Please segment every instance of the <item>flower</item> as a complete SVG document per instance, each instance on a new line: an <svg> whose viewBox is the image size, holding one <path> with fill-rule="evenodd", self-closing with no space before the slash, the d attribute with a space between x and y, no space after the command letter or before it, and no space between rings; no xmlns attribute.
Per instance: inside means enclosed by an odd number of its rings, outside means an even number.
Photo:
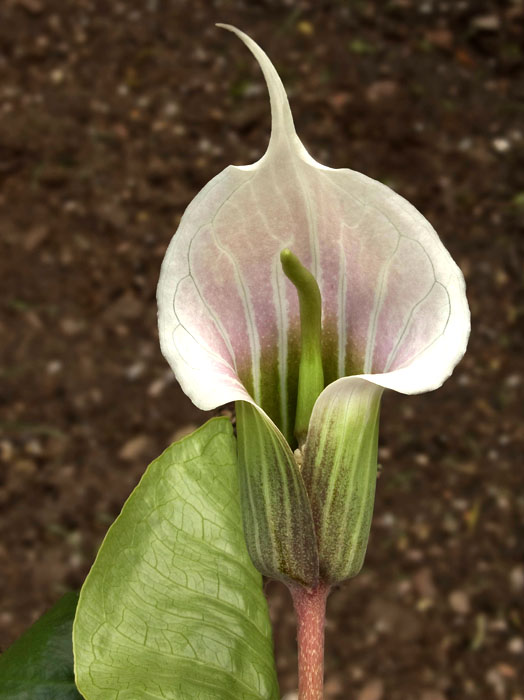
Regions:
<svg viewBox="0 0 524 700"><path fill-rule="evenodd" d="M207 184L189 205L164 258L158 288L160 346L184 391L199 408L207 410L235 400L237 405L240 481L246 539L252 559L264 574L312 587L320 580L333 584L359 571L367 544L373 506L380 396L385 387L408 395L433 390L443 383L465 352L470 326L463 276L427 220L410 203L384 185L348 168L335 170L315 162L298 139L284 87L269 58L255 42L233 26L221 25L238 35L255 56L266 78L271 103L272 131L266 154L253 165L228 167ZM322 308L322 360L325 387L314 404L307 435L297 451L294 431L301 344L299 303L295 287L283 273L280 254L287 248L310 270L319 285Z"/></svg>

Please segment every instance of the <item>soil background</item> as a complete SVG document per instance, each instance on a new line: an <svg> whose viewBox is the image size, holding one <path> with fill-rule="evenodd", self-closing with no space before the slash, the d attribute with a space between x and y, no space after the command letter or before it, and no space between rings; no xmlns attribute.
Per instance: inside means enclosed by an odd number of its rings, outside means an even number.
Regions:
<svg viewBox="0 0 524 700"><path fill-rule="evenodd" d="M232 35L213 27L216 21L233 23L247 32L270 54L288 89L298 132L315 159L333 167L350 167L385 182L414 203L434 225L466 276L473 330L467 355L442 390L417 397L385 395L380 438L381 473L367 561L361 574L332 595L328 607L325 697L388 700L523 699L524 695L524 331L524 7L522 2L409 0L336 2L133 0L2 0L0 7L0 646L5 648L67 589L79 589L104 534L149 462L174 439L207 419L181 392L158 349L155 292L161 260L185 207L204 184L229 164L250 164L264 153L269 133L269 105L261 73L245 47ZM293 614L287 592L275 584L268 584L282 694L297 687Z"/></svg>

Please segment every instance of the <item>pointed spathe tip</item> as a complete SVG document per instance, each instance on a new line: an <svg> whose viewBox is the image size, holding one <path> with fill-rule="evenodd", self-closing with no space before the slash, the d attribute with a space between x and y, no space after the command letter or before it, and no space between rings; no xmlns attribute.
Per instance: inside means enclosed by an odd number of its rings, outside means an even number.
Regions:
<svg viewBox="0 0 524 700"><path fill-rule="evenodd" d="M271 107L272 127L270 146L282 136L288 141L295 142L296 134L287 96L282 82L275 68L267 55L256 42L252 40L249 36L234 26L226 23L216 23L215 26L230 31L238 36L252 53L259 64L265 78L269 93Z"/></svg>
<svg viewBox="0 0 524 700"><path fill-rule="evenodd" d="M232 25L225 23L215 23L216 27L225 29L234 33L238 33L241 31Z"/></svg>

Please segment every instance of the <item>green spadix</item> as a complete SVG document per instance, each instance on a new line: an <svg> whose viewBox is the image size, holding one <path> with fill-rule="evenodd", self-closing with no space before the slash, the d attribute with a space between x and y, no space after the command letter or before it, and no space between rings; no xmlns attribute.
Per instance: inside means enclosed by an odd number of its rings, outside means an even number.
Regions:
<svg viewBox="0 0 524 700"><path fill-rule="evenodd" d="M283 249L279 255L284 273L296 288L298 294L300 311L301 339L297 402L295 424L295 435L300 447L304 443L307 433L312 410L316 400L324 388L324 377L321 352L321 296L318 284L314 276L289 249Z"/></svg>

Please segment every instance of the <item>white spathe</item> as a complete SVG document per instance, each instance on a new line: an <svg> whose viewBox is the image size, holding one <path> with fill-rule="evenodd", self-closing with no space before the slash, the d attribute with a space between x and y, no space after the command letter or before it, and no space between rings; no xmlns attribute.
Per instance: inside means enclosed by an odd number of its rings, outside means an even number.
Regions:
<svg viewBox="0 0 524 700"><path fill-rule="evenodd" d="M307 152L296 135L285 89L269 58L256 43L233 26L221 25L237 34L254 54L264 73L271 101L272 133L266 154L250 166L229 166L204 187L188 207L163 261L158 290L160 347L186 394L204 411L235 400L247 400L265 408L268 395L276 396L280 411L277 426L289 435L289 374L296 372L299 314L296 290L281 271L279 253L288 247L317 278L322 297L324 362L334 368L328 381L351 382L358 378L408 395L433 390L443 383L465 352L470 329L470 319L463 276L427 220L414 207L390 188L348 168L337 170L318 164Z"/></svg>

